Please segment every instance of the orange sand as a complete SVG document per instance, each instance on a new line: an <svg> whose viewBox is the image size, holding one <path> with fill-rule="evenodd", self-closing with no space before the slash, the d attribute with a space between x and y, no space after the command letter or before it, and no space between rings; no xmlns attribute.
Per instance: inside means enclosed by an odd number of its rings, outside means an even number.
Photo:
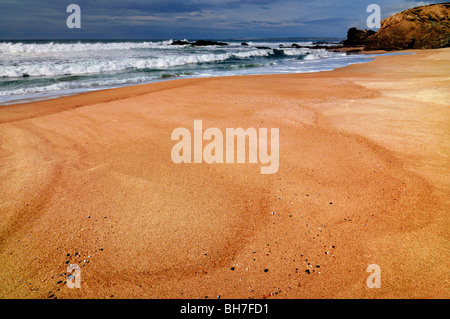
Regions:
<svg viewBox="0 0 450 319"><path fill-rule="evenodd" d="M450 48L430 51L415 51L415 55L379 57L374 61L329 72L179 80L103 91L15 106L0 106L0 298L9 298L154 298L297 298L449 298L449 161ZM194 119L203 120L203 127L280 128L280 169L276 175L260 175L260 164L173 164L170 155L174 142L169 138L176 127L192 129ZM82 289L69 289L65 284L66 262L81 265ZM375 263L381 267L381 289L368 289L366 266Z"/></svg>

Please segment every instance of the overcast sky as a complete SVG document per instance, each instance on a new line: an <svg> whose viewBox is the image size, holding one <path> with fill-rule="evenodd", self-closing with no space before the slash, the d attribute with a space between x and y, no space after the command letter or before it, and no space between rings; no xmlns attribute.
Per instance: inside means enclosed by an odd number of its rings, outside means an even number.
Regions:
<svg viewBox="0 0 450 319"><path fill-rule="evenodd" d="M347 30L351 27L367 28L366 21L369 14L365 12L368 5L374 3L381 7L383 18L412 7L433 3L441 3L446 1L380 0L216 0L34 0L0 0L0 39L179 39L230 39L290 37L332 37L345 38ZM72 3L81 6L81 29L68 29L65 21L69 15L66 11L67 6Z"/></svg>

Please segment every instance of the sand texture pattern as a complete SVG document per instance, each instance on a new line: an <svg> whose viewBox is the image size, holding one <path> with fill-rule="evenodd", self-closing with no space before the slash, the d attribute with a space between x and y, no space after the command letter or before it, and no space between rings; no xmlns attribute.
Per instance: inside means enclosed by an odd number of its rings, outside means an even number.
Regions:
<svg viewBox="0 0 450 319"><path fill-rule="evenodd" d="M430 51L410 51L416 54L379 57L369 63L354 65L331 72L193 79L178 80L89 93L52 100L0 108L0 298L245 298L449 298L449 206L450 48ZM171 159L171 132L179 126L193 130L194 120L202 120L204 128L280 128L280 168L276 175L260 175L260 164L174 164ZM82 289L69 289L66 285L68 264L77 264L81 267ZM381 289L370 289L366 286L367 268L371 263L381 266Z"/></svg>

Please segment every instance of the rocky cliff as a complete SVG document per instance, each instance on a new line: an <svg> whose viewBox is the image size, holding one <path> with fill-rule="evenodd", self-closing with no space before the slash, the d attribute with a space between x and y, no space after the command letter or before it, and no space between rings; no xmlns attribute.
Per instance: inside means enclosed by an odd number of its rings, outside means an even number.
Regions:
<svg viewBox="0 0 450 319"><path fill-rule="evenodd" d="M401 12L383 20L380 29L376 34L369 37L367 43L366 50L393 50L416 49L430 49L446 47L450 46L450 23L449 19L450 3L443 3L418 7Z"/></svg>

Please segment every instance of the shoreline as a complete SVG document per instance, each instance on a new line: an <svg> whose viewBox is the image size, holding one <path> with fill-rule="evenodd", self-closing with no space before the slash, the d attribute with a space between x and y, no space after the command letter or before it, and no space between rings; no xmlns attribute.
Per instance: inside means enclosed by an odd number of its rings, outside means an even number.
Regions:
<svg viewBox="0 0 450 319"><path fill-rule="evenodd" d="M47 298L50 291L60 298L212 298L225 298L448 298L449 292L445 285L448 270L447 215L450 191L448 161L450 147L448 141L448 64L450 49L408 50L416 55L380 56L369 62L316 73L260 75L180 79L91 92L50 100L0 107L0 189L6 200L0 205L0 282L2 298ZM177 126L192 129L194 119L202 119L206 127L280 128L280 169L277 175L261 176L257 164L176 165L170 161L171 133ZM82 289L69 290L59 282L68 262L82 265ZM378 263L382 272L382 289L368 289L366 267Z"/></svg>
<svg viewBox="0 0 450 319"><path fill-rule="evenodd" d="M41 96L25 98L21 98L4 102L0 102L0 107L17 105L22 104L27 104L36 102L45 101L82 94L99 91L117 89L119 88L130 87L138 85L143 85L168 81L200 78L219 77L239 76L264 75L287 74L285 73L265 73L261 74L235 75L208 76L180 77L175 76L171 79L158 78L149 82L133 83L122 85L114 85L111 87L105 87L98 89L89 88L79 89L74 89L73 92L61 93L65 90L57 91ZM358 47L343 47L338 49L330 49L326 51L332 52L347 53L351 55L356 55L363 56L385 54L403 54L402 52L394 53L396 52L378 51L361 51L357 53L348 53L362 48ZM316 73L327 71L332 71L343 67L339 67L332 70L316 71L311 72L293 73L291 74ZM356 64L365 62L355 62L348 65ZM301 47L305 49L309 47Z"/></svg>
<svg viewBox="0 0 450 319"><path fill-rule="evenodd" d="M221 76L201 77L162 79L154 82L133 84L123 86L73 93L69 93L61 95L56 95L46 98L34 98L22 100L17 100L25 102L14 103L14 101L6 102L7 104L0 104L0 108L9 108L9 112L11 108L18 109L19 107L27 109L29 104L30 105L37 103L39 107L47 107L46 102L57 101L64 98L63 103L67 102L71 105L73 105L71 98L86 95L93 99L94 103L111 102L114 98L109 99L101 94L97 97L95 93L104 92L110 92L121 89L125 90L119 94L125 94L123 98L134 96L134 94L128 95L127 88L132 90L136 87L152 85L159 83L178 81L186 81L208 79L216 78L217 79L225 78L263 76L282 76L287 74L285 73L271 73L269 74L261 74L239 75ZM383 51L370 51L358 53L360 55L380 55L382 56L386 54L391 55L396 55L411 54L408 50L406 51L391 52ZM368 61L363 63L353 63L349 65L335 69L314 72L294 73L286 73L292 75L297 75L302 74L306 75L315 74L319 74L323 72L331 72L358 64L370 63L372 61ZM4 119L0 118L0 124L6 122L14 121L18 119L26 119L21 117L15 118L10 119ZM353 47L343 47L344 51L353 49ZM373 57L366 57L368 59L376 60L377 56ZM37 113L36 115L43 115L48 113ZM54 108L56 103L50 103ZM145 92L145 90L139 90L139 92ZM22 110L17 110L18 112L22 113ZM63 111L66 108L62 108ZM171 86L166 87L170 88Z"/></svg>

